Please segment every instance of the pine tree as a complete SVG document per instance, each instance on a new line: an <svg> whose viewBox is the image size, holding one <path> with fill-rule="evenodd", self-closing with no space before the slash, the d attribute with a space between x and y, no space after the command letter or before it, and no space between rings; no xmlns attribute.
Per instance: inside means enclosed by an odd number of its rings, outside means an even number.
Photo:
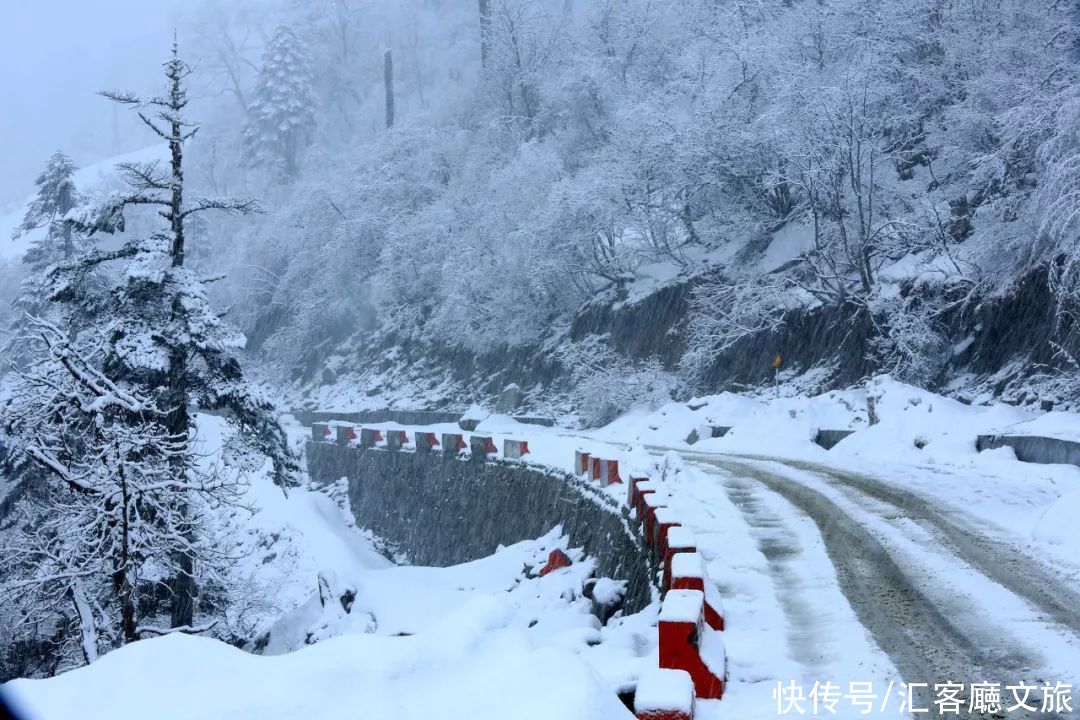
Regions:
<svg viewBox="0 0 1080 720"><path fill-rule="evenodd" d="M244 214L258 209L254 201L223 198L185 197L184 146L199 129L183 115L188 101L183 83L190 72L174 44L172 57L164 66L168 83L165 95L146 97L112 91L103 95L136 111L145 124L169 145L170 161L164 169L158 161L120 165L128 191L112 195L101 205L72 214L72 225L91 234L124 230L126 210L134 206L156 207L169 226L161 232L130 240L117 249L87 252L49 272L54 301L77 302L80 280L104 265L124 264L115 285L95 302L107 311L94 314L100 324L85 332L78 345L61 343L46 328L40 374L24 376L24 385L65 388L72 381L83 390L63 393L62 397L77 399L68 415L28 401L6 413L11 444L73 492L93 499L96 490L71 486L72 467L83 468L75 474L102 476L109 489L100 493L116 501L119 470L123 466L128 487L137 487L143 499L158 491L153 518L168 525L144 553L170 572L168 583L172 596L171 627L191 630L198 593L197 578L211 559L212 544L206 542L203 511L207 491L222 487L198 468L193 448L194 410L224 411L239 428L239 437L252 451L272 460L275 482L284 488L293 485L297 467L271 401L246 381L235 352L245 341L211 309L205 283L186 264L186 224L195 216L210 210ZM113 581L113 598L122 609L119 636L128 641L140 633L125 595L130 596L130 580ZM91 433L79 445L65 444L57 427L102 427L103 436ZM106 554L116 566L125 546L115 541L89 552ZM60 446L62 458L49 451ZM102 419L103 407L113 412Z"/></svg>
<svg viewBox="0 0 1080 720"><path fill-rule="evenodd" d="M80 197L72 177L77 169L71 159L60 150L50 157L44 170L40 173L35 182L38 189L37 195L28 207L22 223L16 227L13 233L13 239L17 239L29 232L43 227L47 228L45 235L33 240L24 255L23 262L37 272L58 261L71 259L76 252L76 243L72 227L64 219L80 202Z"/></svg>
<svg viewBox="0 0 1080 720"><path fill-rule="evenodd" d="M58 656L72 661L76 654L62 645L75 644L85 663L93 662L101 652L136 640L144 634L162 632L149 617L140 617L136 594L183 571L182 558L198 557L202 577L219 577L225 559L208 531L203 516L216 506L237 504L240 485L235 475L201 476L197 473L175 474L175 466L189 454L188 438L163 435L158 391L147 394L135 384L115 382L99 369L95 332L81 334L77 343L52 323L31 317L22 341L33 346L35 362L17 373L4 414L3 438L14 440L23 462L47 469L46 480L23 498L3 534L4 553L0 560L0 595L14 625L26 625L53 616L62 627L69 616L77 630L62 635Z"/></svg>
<svg viewBox="0 0 1080 720"><path fill-rule="evenodd" d="M288 179L297 176L299 154L311 143L316 125L310 61L295 33L286 26L278 26L265 53L257 81L254 100L249 109L249 118L244 131L244 158L249 165L271 167Z"/></svg>
<svg viewBox="0 0 1080 720"><path fill-rule="evenodd" d="M15 315L12 337L17 338L20 334L27 315L43 315L50 311L47 298L45 273L54 264L72 259L85 245L87 239L74 229L68 217L83 201L75 185L73 176L77 168L68 156L58 151L52 155L35 182L39 191L28 207L23 220L12 232L13 240L32 233L32 238L21 260L29 269L22 282L19 295L14 300ZM16 365L25 360L25 353L14 343L7 348L9 356ZM44 233L33 232L44 228Z"/></svg>

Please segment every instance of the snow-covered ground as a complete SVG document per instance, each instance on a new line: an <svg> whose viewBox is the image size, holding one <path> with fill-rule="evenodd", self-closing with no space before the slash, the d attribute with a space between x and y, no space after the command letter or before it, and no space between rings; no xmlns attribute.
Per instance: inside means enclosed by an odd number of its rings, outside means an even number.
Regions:
<svg viewBox="0 0 1080 720"><path fill-rule="evenodd" d="M601 626L582 590L596 563L568 546L557 528L545 537L504 548L489 557L450 568L397 567L377 552L374 538L358 528L340 502L338 488L280 490L262 469L253 473L245 500L253 512L239 511L222 521L246 557L233 570L234 579L252 590L252 601L233 611L238 628L264 636L257 656L210 638L171 636L145 640L109 654L98 663L46 680L18 680L2 688L29 720L79 716L87 718L338 718L345 709L370 718L604 718L631 717L615 692L633 682L644 667L656 667L655 607ZM199 453L204 464L226 469L230 432L222 417L199 415ZM572 566L536 578L552 549L563 548L575 561ZM288 427L293 441L300 443L306 430L294 424Z"/></svg>
<svg viewBox="0 0 1080 720"><path fill-rule="evenodd" d="M289 616L286 621L310 620L328 634L316 644L275 655L252 655L211 639L172 635L140 642L110 654L95 664L49 680L12 682L4 688L31 720L69 717L98 718L251 718L272 719L361 717L430 720L437 718L610 718L633 717L619 701L603 671L617 671L628 662L644 663L656 643L649 641L650 618L633 618L600 628L580 590L593 565L586 560L539 578L524 578L523 566L540 567L548 549L560 543L555 533L537 541L519 543L485 559L452 568L392 568L361 573L352 612L317 603Z"/></svg>
<svg viewBox="0 0 1080 720"><path fill-rule="evenodd" d="M1073 590L1080 579L1080 537L1075 520L1080 489L1080 468L1020 463L1009 449L977 453L977 434L1043 434L1070 438L1080 429L1080 417L1066 413L1039 414L1009 406L970 406L880 377L864 388L807 398L754 398L725 394L633 413L592 432L525 425L495 414L481 421L477 433L529 440L531 462L570 470L575 448L622 461L622 478L643 471L655 476L658 456L683 463L677 490L669 493L669 502L696 533L712 579L723 594L729 620L725 636L729 657L730 686L722 708L753 716L765 715L776 681L871 682L880 689L894 687L891 709L899 712L900 677L914 682L980 675L1013 683L1041 678L1076 683L1080 659L1080 600ZM848 429L856 432L828 451L813 443L818 429ZM705 426L732 426L723 438L708 438ZM873 398L878 422L870 426L867 398ZM687 438L693 430L707 439L689 445ZM429 427L431 431L457 431L452 424ZM606 491L621 497L623 485Z"/></svg>
<svg viewBox="0 0 1080 720"><path fill-rule="evenodd" d="M1080 682L1080 605L1073 590L1080 579L1080 533L1076 532L1080 468L1019 463L1009 451L975 452L975 435L987 432L1080 435L1080 417L1062 413L1039 415L1005 406L970 407L881 377L866 387L812 398L750 398L724 394L632 413L592 432L521 424L504 415L485 416L476 433L529 441L528 462L570 471L577 448L621 461L622 478L641 473L660 479L668 504L692 532L725 608L728 685L723 701L699 701L698 718L777 716L775 687L795 681L808 692L815 682L871 683L884 715L904 716L902 682ZM260 512L234 521L257 551L239 572L276 589L275 609L258 617L259 628L270 632L261 657L207 639L170 637L136 643L91 666L48 681L18 681L6 687L41 717L62 717L78 709L82 717L336 717L347 707L366 717L630 717L614 694L657 663L655 606L600 627L580 592L593 564L568 547L576 564L542 578L527 577L553 547L566 547L557 532L451 569L394 567L376 552L374 539L355 528L335 486L282 492L257 474L249 496ZM209 460L225 441L220 418L204 417L200 424ZM827 452L812 441L822 428L857 431ZM725 436L687 444L691 432L711 425L732 426ZM859 707L841 701L835 717L862 715ZM327 600L346 594L353 598L349 612ZM290 424L292 442L303 442L307 429ZM873 398L878 422L870 426L866 398ZM455 424L411 428L458 433ZM624 484L603 490L622 500Z"/></svg>

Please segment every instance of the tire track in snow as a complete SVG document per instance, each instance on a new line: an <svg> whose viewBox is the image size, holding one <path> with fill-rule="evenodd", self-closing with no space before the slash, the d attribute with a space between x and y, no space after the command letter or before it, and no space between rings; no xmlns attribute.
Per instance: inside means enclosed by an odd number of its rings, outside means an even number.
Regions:
<svg viewBox="0 0 1080 720"><path fill-rule="evenodd" d="M985 681L1014 682L1027 676L1038 660L1021 650L1004 654L985 644L985 638L971 632L971 621L982 622L980 617L957 617L954 611L947 616L931 598L924 594L874 534L842 510L824 494L781 474L734 459L686 453L689 457L757 482L782 496L810 517L818 526L842 588L859 620L890 658L906 681L912 683L928 683L930 687L918 691L916 700L921 707L932 707L934 683ZM1015 712L1009 716L1024 717L1023 713Z"/></svg>
<svg viewBox="0 0 1080 720"><path fill-rule="evenodd" d="M734 475L729 475L722 480L730 500L737 506L749 526L762 554L766 558L778 599L789 621L788 641L791 658L809 669L820 664L823 640L817 631L819 616L804 598L805 588L793 566L805 561L796 533L787 527L779 515L771 511L756 495L748 482Z"/></svg>
<svg viewBox="0 0 1080 720"><path fill-rule="evenodd" d="M987 577L1024 599L1055 622L1080 635L1080 595L1065 586L1060 580L1033 558L999 539L994 539L965 526L933 501L874 478L806 461L783 460L785 465L815 473L832 484L849 489L896 507L909 517L930 525L954 553Z"/></svg>
<svg viewBox="0 0 1080 720"><path fill-rule="evenodd" d="M708 464L692 463L695 480L679 484L669 499L698 538L698 550L706 560L712 580L723 595L730 622L724 635L729 651L730 690L721 705L725 716L761 716L776 713L775 684L796 681L808 692L816 681L871 681L880 689L892 682L899 686L900 672L861 624L842 590L817 525L784 498L749 479ZM854 708L840 706L834 720L853 720L861 715ZM898 712L898 697L877 718L910 717Z"/></svg>

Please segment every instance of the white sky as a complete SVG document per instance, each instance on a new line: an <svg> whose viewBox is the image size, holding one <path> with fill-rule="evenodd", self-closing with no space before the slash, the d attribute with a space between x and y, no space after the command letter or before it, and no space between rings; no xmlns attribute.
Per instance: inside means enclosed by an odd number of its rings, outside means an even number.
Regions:
<svg viewBox="0 0 1080 720"><path fill-rule="evenodd" d="M150 141L124 112L115 112L108 101L95 95L101 89L129 89L143 92L155 90L160 83L160 65L166 58L182 0L0 0L0 207L31 195L33 179L47 157L58 148L68 152L79 165L86 165L104 157L147 145Z"/></svg>

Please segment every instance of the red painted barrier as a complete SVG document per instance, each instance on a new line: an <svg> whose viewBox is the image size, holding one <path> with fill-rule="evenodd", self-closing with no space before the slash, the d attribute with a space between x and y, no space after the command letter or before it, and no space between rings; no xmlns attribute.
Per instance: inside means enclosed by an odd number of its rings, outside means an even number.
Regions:
<svg viewBox="0 0 1080 720"><path fill-rule="evenodd" d="M442 447L445 454L457 455L461 451L468 448L463 435L459 433L444 433L442 436Z"/></svg>
<svg viewBox="0 0 1080 720"><path fill-rule="evenodd" d="M588 473L590 466L590 454L582 451L575 451L575 474L580 475Z"/></svg>
<svg viewBox="0 0 1080 720"><path fill-rule="evenodd" d="M417 452L424 453L434 452L440 445L435 433L429 432L415 432L415 444Z"/></svg>
<svg viewBox="0 0 1080 720"><path fill-rule="evenodd" d="M562 568L568 567L572 565L571 559L561 549L554 549L549 554L547 564L539 571L539 575L544 576L553 571Z"/></svg>
<svg viewBox="0 0 1080 720"><path fill-rule="evenodd" d="M527 441L511 440L504 440L504 451L503 456L508 459L519 459L530 452Z"/></svg>
<svg viewBox="0 0 1080 720"><path fill-rule="evenodd" d="M722 631L724 627L723 609L716 591L708 581L701 556L696 551L673 554L671 564L671 592L681 590L698 591L703 593L703 618L712 630Z"/></svg>
<svg viewBox="0 0 1080 720"><path fill-rule="evenodd" d="M637 494L638 490L637 486L639 482L643 482L648 481L648 477L644 476L630 476L628 483L627 505L632 509L636 508L637 504Z"/></svg>
<svg viewBox="0 0 1080 720"><path fill-rule="evenodd" d="M353 426L345 425L338 425L336 428L336 440L338 444L347 445L359 438Z"/></svg>
<svg viewBox="0 0 1080 720"><path fill-rule="evenodd" d="M666 550L663 560L663 571L662 590L666 592L671 586L671 572L672 558L676 553L691 552L697 552L696 541L692 532L686 528L676 526L669 529L665 538Z"/></svg>
<svg viewBox="0 0 1080 720"><path fill-rule="evenodd" d="M324 423L313 423L311 427L313 441L320 442L326 441L331 436L332 432L330 426Z"/></svg>
<svg viewBox="0 0 1080 720"><path fill-rule="evenodd" d="M656 492L659 486L655 481L642 481L637 484L636 501L633 509L635 518L640 522L644 521L645 505L644 503L645 497Z"/></svg>
<svg viewBox="0 0 1080 720"><path fill-rule="evenodd" d="M702 658L701 647L704 593L694 590L671 590L665 598L661 609L658 626L659 636L659 663L661 668L684 670L690 675L698 698L719 699L723 693L723 679L715 675Z"/></svg>
<svg viewBox="0 0 1080 720"><path fill-rule="evenodd" d="M407 431L394 429L395 430L388 430L386 434L386 447L390 450L399 450L410 443L409 442Z"/></svg>
<svg viewBox="0 0 1080 720"><path fill-rule="evenodd" d="M593 481L599 481L601 474L601 466L602 462L599 458L591 457L590 460L590 464L589 479Z"/></svg>
<svg viewBox="0 0 1080 720"><path fill-rule="evenodd" d="M369 448L374 447L383 441L383 436L381 431L377 429L367 428L362 428L360 432L360 444L361 448Z"/></svg>
<svg viewBox="0 0 1080 720"><path fill-rule="evenodd" d="M692 720L695 708L695 694L693 681L689 673L683 670L657 668L644 671L638 680L634 698L634 707L635 715L638 720Z"/></svg>
<svg viewBox="0 0 1080 720"><path fill-rule="evenodd" d="M474 435L470 437L469 446L474 458L481 456L497 455L498 451L491 436L482 436Z"/></svg>
<svg viewBox="0 0 1080 720"><path fill-rule="evenodd" d="M601 476L600 480L602 486L607 486L618 483L622 484L622 480L619 474L619 461L615 460L604 460L601 469Z"/></svg>
<svg viewBox="0 0 1080 720"><path fill-rule="evenodd" d="M655 521L655 533L652 544L656 551L656 559L659 561L666 557L667 553L667 533L671 528L681 526L678 515L672 508L660 507L654 511Z"/></svg>
<svg viewBox="0 0 1080 720"><path fill-rule="evenodd" d="M642 528L643 535L647 543L650 539L655 537L656 525L655 510L660 507L666 507L666 498L662 498L656 493L647 491L642 493L642 501L644 509Z"/></svg>

